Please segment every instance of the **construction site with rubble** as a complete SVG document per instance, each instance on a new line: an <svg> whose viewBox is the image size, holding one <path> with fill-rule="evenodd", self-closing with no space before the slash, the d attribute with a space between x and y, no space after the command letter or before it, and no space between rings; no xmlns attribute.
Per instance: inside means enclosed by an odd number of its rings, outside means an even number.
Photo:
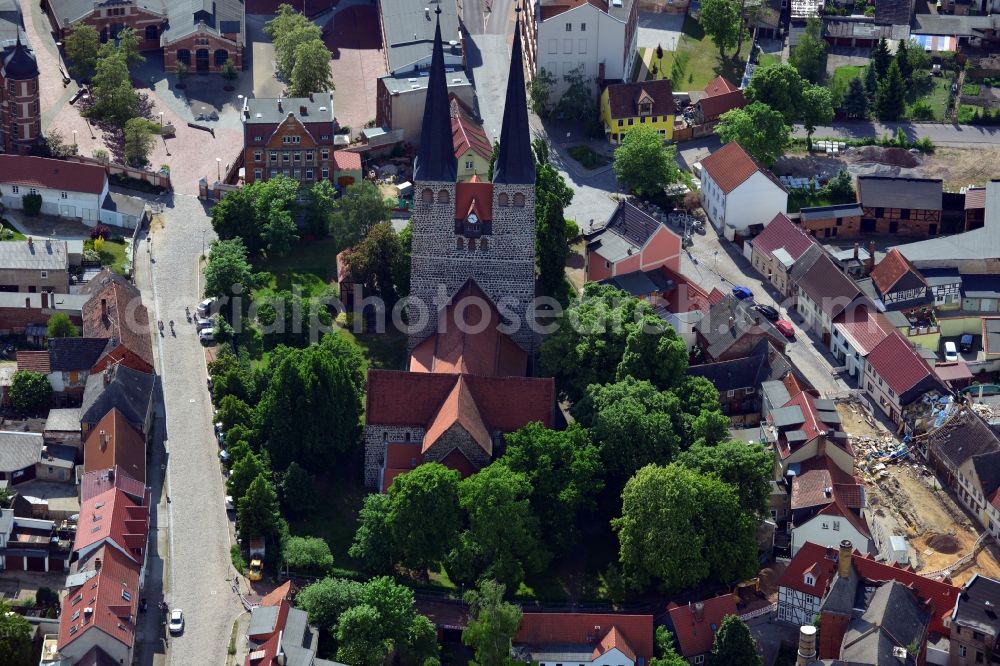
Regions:
<svg viewBox="0 0 1000 666"><path fill-rule="evenodd" d="M962 585L976 573L1000 579L1000 548L987 531L979 532L976 523L917 452L876 418L862 401L851 399L838 402L837 409L855 454L855 472L866 487L866 518L879 551L890 550L886 540L901 536L906 539L906 552L895 561L912 567L922 575L935 578L950 578L955 585ZM939 427L947 415L939 408L933 411ZM988 406L974 407L982 415Z"/></svg>

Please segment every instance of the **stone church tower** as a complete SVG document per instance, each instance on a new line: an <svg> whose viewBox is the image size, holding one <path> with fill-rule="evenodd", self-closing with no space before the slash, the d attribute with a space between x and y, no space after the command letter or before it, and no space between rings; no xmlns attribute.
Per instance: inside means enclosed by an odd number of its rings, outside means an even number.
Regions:
<svg viewBox="0 0 1000 666"><path fill-rule="evenodd" d="M408 315L411 328L423 320L424 325L410 333L410 350L437 330L441 311L470 278L475 281L511 326L510 335L524 351L535 351L538 337L529 329L526 318L535 294L535 160L531 149L519 22L519 16L515 31L498 158L495 165L493 182L458 182L439 20L435 35L422 128L421 144L414 166L414 198L412 232L411 295L424 305L410 303Z"/></svg>

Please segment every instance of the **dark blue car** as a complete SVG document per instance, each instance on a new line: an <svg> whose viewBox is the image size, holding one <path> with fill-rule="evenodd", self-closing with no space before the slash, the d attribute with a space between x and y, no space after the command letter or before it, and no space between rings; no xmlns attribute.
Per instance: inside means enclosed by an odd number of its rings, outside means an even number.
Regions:
<svg viewBox="0 0 1000 666"><path fill-rule="evenodd" d="M742 300L753 299L753 294L749 287L743 286L735 286L731 289L733 294L737 299Z"/></svg>

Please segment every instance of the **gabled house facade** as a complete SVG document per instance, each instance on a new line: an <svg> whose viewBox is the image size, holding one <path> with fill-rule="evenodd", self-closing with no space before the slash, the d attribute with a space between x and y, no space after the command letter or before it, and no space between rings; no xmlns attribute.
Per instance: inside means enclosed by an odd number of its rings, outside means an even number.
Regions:
<svg viewBox="0 0 1000 666"><path fill-rule="evenodd" d="M452 132L459 177L462 181L476 177L482 180L487 179L492 153L492 145L480 120L475 117L471 107L460 100L454 93L450 93Z"/></svg>
<svg viewBox="0 0 1000 666"><path fill-rule="evenodd" d="M894 423L900 423L902 419L902 409L927 392L935 389L944 391L941 383L922 357L902 336L898 331L894 330L873 349L866 359L865 374L862 385L865 393L874 405L878 406Z"/></svg>
<svg viewBox="0 0 1000 666"><path fill-rule="evenodd" d="M943 206L943 185L941 179L928 179L903 177L861 176L857 179L858 198L862 208L861 232L923 237L936 236L940 231Z"/></svg>
<svg viewBox="0 0 1000 666"><path fill-rule="evenodd" d="M898 310L905 314L921 308L928 309L934 298L923 275L896 249L892 248L880 262L876 264L870 275L881 302L887 310Z"/></svg>
<svg viewBox="0 0 1000 666"><path fill-rule="evenodd" d="M833 321L833 331L831 346L834 355L846 368L849 375L853 377L864 377L868 355L894 330L891 324L871 302L860 302L841 312Z"/></svg>
<svg viewBox="0 0 1000 666"><path fill-rule="evenodd" d="M681 238L667 224L656 219L630 202L622 201L602 228L587 235L586 275L588 281L601 281L638 271L646 272L665 266L674 273L680 271Z"/></svg>
<svg viewBox="0 0 1000 666"><path fill-rule="evenodd" d="M513 642L514 659L536 663L540 666L554 666L558 663L586 664L596 666L640 666L648 663L653 657L653 615L644 615L539 612L524 614Z"/></svg>
<svg viewBox="0 0 1000 666"><path fill-rule="evenodd" d="M799 212L799 220L802 228L816 238L849 238L858 236L860 232L863 213L861 206L856 203L847 203L827 206L802 208Z"/></svg>
<svg viewBox="0 0 1000 666"><path fill-rule="evenodd" d="M6 241L0 247L0 289L7 291L25 292L29 293L44 292L64 294L69 292L69 265L66 241L29 238L23 241Z"/></svg>
<svg viewBox="0 0 1000 666"><path fill-rule="evenodd" d="M703 208L711 223L729 240L733 240L736 235L745 236L750 225L765 225L773 219L776 212L785 213L787 209L787 190L769 170L746 152L738 143L732 142L725 145L701 161L702 175L701 199Z"/></svg>
<svg viewBox="0 0 1000 666"><path fill-rule="evenodd" d="M870 531L862 515L866 505L864 487L856 483L835 483L828 469L813 469L792 478L790 548L793 557L805 543L814 543L831 548L836 547L845 538L859 545L864 552L872 552L873 544Z"/></svg>
<svg viewBox="0 0 1000 666"><path fill-rule="evenodd" d="M695 102L696 124L714 124L722 114L731 110L745 107L748 103L742 90L720 75L710 82L703 91L702 97Z"/></svg>
<svg viewBox="0 0 1000 666"><path fill-rule="evenodd" d="M620 144L630 128L635 126L648 125L654 129L667 141L672 139L676 110L673 100L672 82L666 78L647 82L610 84L601 92L600 111L608 141L614 144Z"/></svg>
<svg viewBox="0 0 1000 666"><path fill-rule="evenodd" d="M811 265L798 275L793 270L792 277L796 285L793 291L795 308L805 321L804 327L812 329L821 339L824 345L831 346L833 327L833 321L843 312L864 299L864 295L853 280L840 271L834 262L820 249Z"/></svg>
<svg viewBox="0 0 1000 666"><path fill-rule="evenodd" d="M837 569L837 550L806 541L799 549L795 557L791 559L778 581L779 591L777 614L778 621L800 626L812 623L819 612L821 603L826 590Z"/></svg>
<svg viewBox="0 0 1000 666"><path fill-rule="evenodd" d="M338 127L334 114L333 95L329 92L318 92L302 98L248 98L244 100L241 118L243 122L245 179L246 185L282 175L292 178L307 186L322 180L333 180L333 162L334 142Z"/></svg>
<svg viewBox="0 0 1000 666"><path fill-rule="evenodd" d="M762 275L784 296L790 295L792 286L790 275L793 264L816 242L796 224L795 224L783 213L778 213L762 231L750 241L751 249L751 265Z"/></svg>
<svg viewBox="0 0 1000 666"><path fill-rule="evenodd" d="M694 325L696 343L704 355L704 359L711 362L726 361L744 357L750 354L762 340L766 340L783 353L788 340L769 321L752 308L747 302L737 299L731 294L727 294L716 304L711 307L704 317Z"/></svg>
<svg viewBox="0 0 1000 666"><path fill-rule="evenodd" d="M951 628L948 666L970 666L987 663L991 656L1000 653L1000 619L996 610L1000 605L1000 582L977 573L963 586L951 614Z"/></svg>
<svg viewBox="0 0 1000 666"><path fill-rule="evenodd" d="M672 602L667 608L670 622L677 644L677 652L692 665L704 665L709 658L716 633L724 618L729 615L738 615L737 598L732 594L726 594L714 598L681 605Z"/></svg>
<svg viewBox="0 0 1000 666"><path fill-rule="evenodd" d="M50 215L79 219L89 226L95 226L102 218L102 211L109 196L109 184L105 168L99 165L23 155L9 155L0 155L0 201L5 207L17 210L23 209L23 197L32 193L42 197L41 212Z"/></svg>

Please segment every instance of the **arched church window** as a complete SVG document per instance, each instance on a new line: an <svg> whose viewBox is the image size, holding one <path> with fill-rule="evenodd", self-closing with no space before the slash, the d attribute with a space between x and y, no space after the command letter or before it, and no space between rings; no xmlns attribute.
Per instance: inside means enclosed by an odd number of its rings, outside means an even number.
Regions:
<svg viewBox="0 0 1000 666"><path fill-rule="evenodd" d="M464 249L464 239L461 237L457 237L456 240L456 249L460 250Z"/></svg>
<svg viewBox="0 0 1000 666"><path fill-rule="evenodd" d="M471 251L475 251L476 249L476 243L475 239L469 239L468 246L468 250Z"/></svg>
<svg viewBox="0 0 1000 666"><path fill-rule="evenodd" d="M422 193L422 199L424 203L433 203L433 191L429 188L425 188Z"/></svg>
<svg viewBox="0 0 1000 666"><path fill-rule="evenodd" d="M480 239L480 249L484 251L488 249L488 238L484 237Z"/></svg>
<svg viewBox="0 0 1000 666"><path fill-rule="evenodd" d="M509 196L505 193L501 193L498 197L498 205L501 207L509 207Z"/></svg>
<svg viewBox="0 0 1000 666"><path fill-rule="evenodd" d="M447 190L442 189L438 193L437 202L440 204L445 204L449 202L449 194Z"/></svg>
<svg viewBox="0 0 1000 666"><path fill-rule="evenodd" d="M525 207L525 198L524 194L520 193L515 193L513 199L513 205L516 207Z"/></svg>

